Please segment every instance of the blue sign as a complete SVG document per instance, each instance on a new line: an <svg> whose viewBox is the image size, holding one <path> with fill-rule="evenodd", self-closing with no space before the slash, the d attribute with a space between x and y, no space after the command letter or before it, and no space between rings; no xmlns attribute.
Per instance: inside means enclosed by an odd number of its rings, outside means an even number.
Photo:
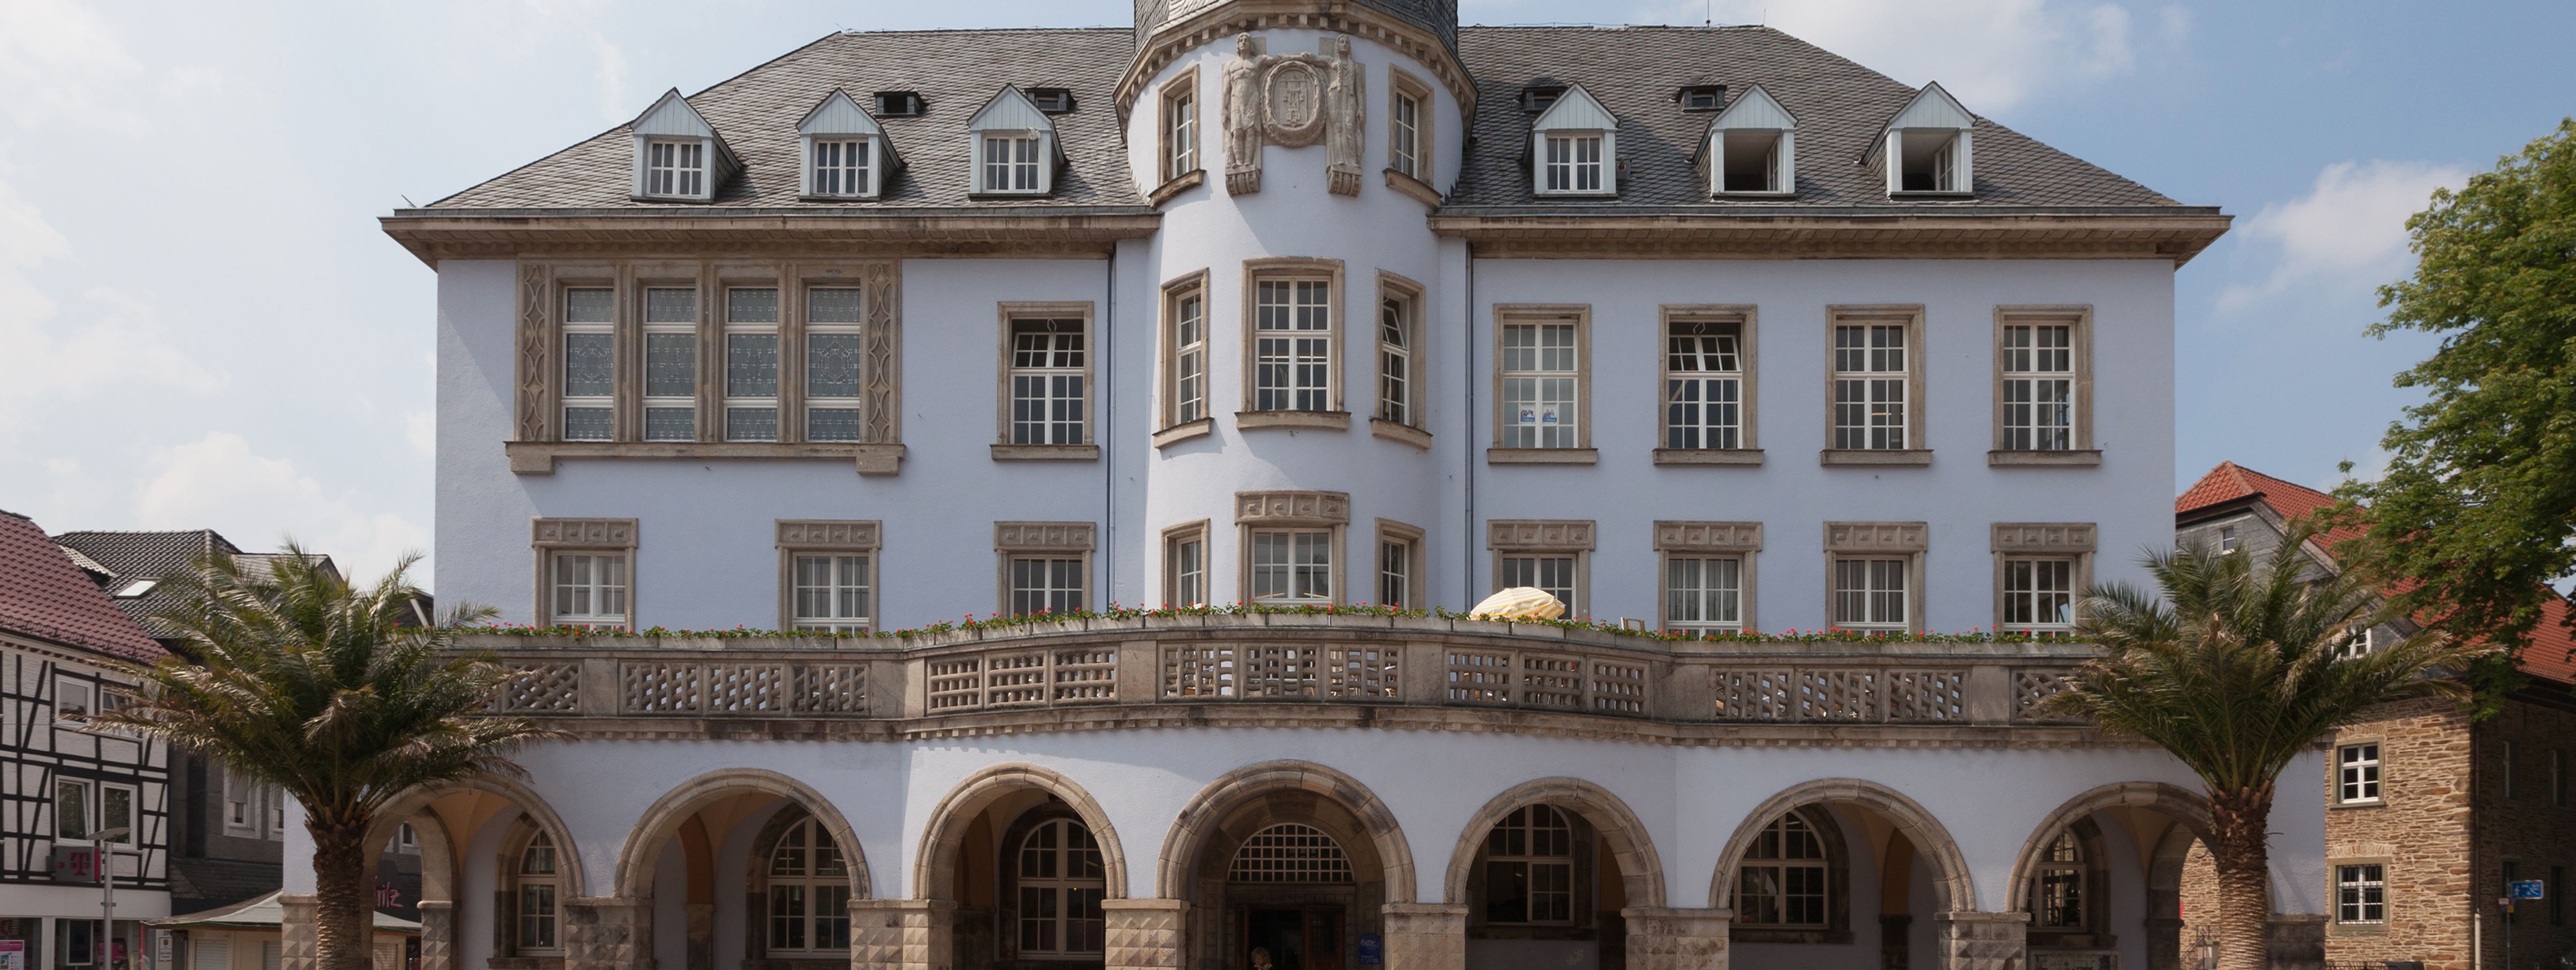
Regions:
<svg viewBox="0 0 2576 970"><path fill-rule="evenodd" d="M1382 964L1383 949L1381 936L1374 934L1362 934L1357 939L1358 964L1373 966Z"/></svg>
<svg viewBox="0 0 2576 970"><path fill-rule="evenodd" d="M2515 900L2540 900L2544 898L2543 889L2544 884L2542 880L2518 880L2508 883L2508 898Z"/></svg>

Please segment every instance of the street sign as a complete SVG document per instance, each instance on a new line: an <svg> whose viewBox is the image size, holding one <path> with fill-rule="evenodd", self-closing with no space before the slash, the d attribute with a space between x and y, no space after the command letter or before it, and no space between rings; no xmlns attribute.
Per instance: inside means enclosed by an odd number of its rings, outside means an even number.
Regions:
<svg viewBox="0 0 2576 970"><path fill-rule="evenodd" d="M2517 880L2508 883L2508 898L2514 900L2540 900L2544 898L2544 884L2542 880Z"/></svg>

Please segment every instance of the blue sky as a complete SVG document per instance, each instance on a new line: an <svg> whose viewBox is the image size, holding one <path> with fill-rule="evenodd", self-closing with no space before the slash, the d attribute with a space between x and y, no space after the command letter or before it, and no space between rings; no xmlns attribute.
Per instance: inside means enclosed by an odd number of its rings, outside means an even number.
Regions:
<svg viewBox="0 0 2576 970"><path fill-rule="evenodd" d="M425 203L630 118L667 87L693 92L836 29L1127 24L1127 0L949 3L492 0L89 4L76 0L0 0L0 504L51 529L213 527L255 549L292 534L366 576L430 542L433 274L376 231L374 218L410 199ZM2456 185L2576 111L2563 39L2576 34L2576 3L2164 3L2111 0L1698 0L1674 3L1463 0L1466 23L1770 23L1912 84L1938 79L1972 110L2192 204L2218 204L2239 218L2234 231L2178 274L2178 487L2224 459L2325 486L2345 458L2373 467L2380 433L2410 399L2389 377L2431 349L2431 338L2366 339L2378 285L2408 270L2401 224L2436 185Z"/></svg>

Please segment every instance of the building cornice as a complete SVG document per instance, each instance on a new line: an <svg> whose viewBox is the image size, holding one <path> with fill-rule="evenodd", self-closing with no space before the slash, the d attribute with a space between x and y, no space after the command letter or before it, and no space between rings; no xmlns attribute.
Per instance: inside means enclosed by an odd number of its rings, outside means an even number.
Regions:
<svg viewBox="0 0 2576 970"><path fill-rule="evenodd" d="M675 252L749 255L764 254L1033 256L1106 255L1119 240L1148 238L1160 228L1160 215L1143 206L828 210L694 208L686 212L611 209L401 210L379 221L384 232L432 267L444 259L518 258L525 256L596 256Z"/></svg>
<svg viewBox="0 0 2576 970"><path fill-rule="evenodd" d="M1422 64L1457 100L1462 118L1473 118L1477 99L1475 83L1455 53L1433 32L1366 5L1332 0L1235 0L1214 4L1186 18L1156 26L1144 40L1117 89L1116 99L1122 121L1127 118L1155 74L1188 50L1220 42L1237 34L1267 30L1305 30L1346 34L1391 48Z"/></svg>
<svg viewBox="0 0 2576 970"><path fill-rule="evenodd" d="M2062 259L2169 259L2179 268L2226 232L2233 217L2205 208L1941 212L1779 207L1773 209L1684 207L1511 207L1445 207L1428 217L1434 234L1467 239L1484 258L1786 259L1817 258Z"/></svg>

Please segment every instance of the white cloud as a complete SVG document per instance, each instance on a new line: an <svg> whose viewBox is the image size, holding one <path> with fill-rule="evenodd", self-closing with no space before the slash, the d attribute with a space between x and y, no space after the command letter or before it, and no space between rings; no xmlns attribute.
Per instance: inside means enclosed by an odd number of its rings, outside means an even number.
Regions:
<svg viewBox="0 0 2576 970"><path fill-rule="evenodd" d="M2129 10L2117 4L2044 0L1954 0L1931 4L1918 0L1721 0L1713 13L1719 23L1764 23L1915 86L1937 80L1974 113L2003 112L2072 78L2095 80L2129 74L2137 61Z"/></svg>
<svg viewBox="0 0 2576 970"><path fill-rule="evenodd" d="M421 457L435 458L435 413L429 410L412 410L404 413L406 440Z"/></svg>
<svg viewBox="0 0 2576 970"><path fill-rule="evenodd" d="M2238 311L2304 283L2320 281L2371 286L2404 273L2410 261L2404 224L2409 217L2427 207L2434 189L2463 187L2470 174L2464 167L2423 162L2372 160L2338 162L2323 169L2309 194L2293 201L2267 205L2248 221L2243 231L2251 244L2268 244L2279 260L2263 282L2232 284L2219 294L2221 312Z"/></svg>
<svg viewBox="0 0 2576 970"><path fill-rule="evenodd" d="M40 266L72 254L68 240L5 182L0 182L0 346L8 349L0 358L0 441L49 416L46 409L67 407L87 397L132 386L206 392L220 387L223 381L173 343L152 306L111 289L95 288L83 294L77 322L57 320L63 304L41 285Z"/></svg>
<svg viewBox="0 0 2576 970"><path fill-rule="evenodd" d="M212 431L200 439L154 453L151 474L135 487L134 528L213 528L247 549L266 550L291 535L310 550L331 555L345 574L359 583L373 582L405 552L428 550L431 537L428 529L400 515L359 508L345 496L332 494L286 459L260 456L240 434ZM427 582L426 566L415 569L413 582Z"/></svg>
<svg viewBox="0 0 2576 970"><path fill-rule="evenodd" d="M60 118L120 131L141 131L144 121L118 98L101 96L100 86L139 72L139 65L92 6L70 0L0 0L0 92L0 113L24 128Z"/></svg>

